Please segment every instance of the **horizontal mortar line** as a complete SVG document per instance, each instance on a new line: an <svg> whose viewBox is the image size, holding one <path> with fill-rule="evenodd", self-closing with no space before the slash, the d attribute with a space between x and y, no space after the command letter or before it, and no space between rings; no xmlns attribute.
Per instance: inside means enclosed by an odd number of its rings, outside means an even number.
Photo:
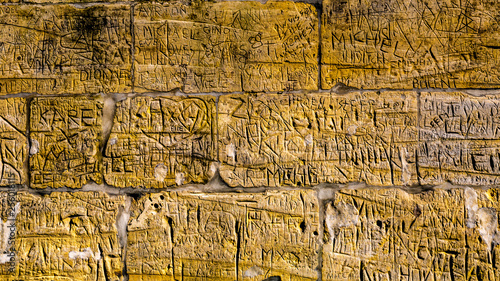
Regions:
<svg viewBox="0 0 500 281"><path fill-rule="evenodd" d="M335 93L334 88L326 89L309 90L305 89L303 90L281 91L270 91L266 92L258 91L244 91L222 92L208 92L186 93L180 90L176 93L175 91L159 91L137 92L132 94L139 95L158 95L167 94L172 95L172 94L192 96L199 95L211 95L216 96L235 95L246 94L250 95L255 94L255 95L276 94L303 94L326 93ZM424 88L400 89L396 88L392 89L391 88L369 89L360 89L354 88L347 91L345 91L349 93L354 92L392 92L396 91L403 92L447 92L454 93L452 92L473 91L500 91L500 88L452 88ZM475 96L468 93L463 93L468 95ZM487 95L498 95L496 94L484 94ZM500 92L497 94L500 95Z"/></svg>
<svg viewBox="0 0 500 281"><path fill-rule="evenodd" d="M47 2L43 3L29 2L20 2L22 1L15 3L0 3L0 6L58 6L67 5L80 6L84 8L99 5L128 5L142 3L138 1L126 1L108 2L110 1L102 2L95 1L85 2L63 2L65 1L55 3Z"/></svg>
<svg viewBox="0 0 500 281"><path fill-rule="evenodd" d="M379 190L396 189L404 191L408 193L415 194L437 190L464 189L469 188L485 190L492 188L499 189L498 185L484 185L480 186L462 185L449 184L431 185L401 186L372 186L364 185L360 187L347 186L335 186L328 186L302 187L272 187L260 188L256 187L250 188L233 188L213 190L173 189L145 189L127 188L127 190L122 189L117 192L111 192L108 190L100 190L96 189L90 190L67 189L55 190L50 190L24 189L20 190L11 188L0 188L0 192L26 193L40 196L47 195L54 193L82 193L99 192L104 193L110 196L132 196L163 193L165 192L172 193L205 194L215 195L236 194L263 194L267 192L281 192L307 190L315 191L326 190L330 190L337 192L344 190Z"/></svg>
<svg viewBox="0 0 500 281"><path fill-rule="evenodd" d="M329 92L329 90L297 90L293 91L259 92L209 92L189 93L185 93L181 91L166 91L144 92L120 92L100 93L62 94L43 94L28 92L24 92L12 94L8 94L0 95L0 99L5 99L17 97L21 97L25 98L30 97L34 98L43 97L80 97L85 96L89 97L102 95L103 96L114 96L123 95L132 97L141 96L159 96L163 95L168 96L208 96L206 95L217 97L215 96L230 95L239 95L254 94L258 95L267 94L302 94L325 93Z"/></svg>
<svg viewBox="0 0 500 281"><path fill-rule="evenodd" d="M351 88L347 92L382 92L380 93L387 92L412 92L419 93L428 92L435 93L444 92L449 93L458 92L470 95L471 96L476 96L469 93L465 93L464 91L478 91L482 92L493 91L500 91L500 89L500 88L410 88L406 89L402 88L389 88L359 89L351 86L343 85ZM322 91L334 91L335 85L329 89L322 89ZM500 95L500 92L499 93L491 94L486 93L483 95L490 95L494 96L496 95Z"/></svg>
<svg viewBox="0 0 500 281"><path fill-rule="evenodd" d="M313 89L301 89L293 90L271 91L221 91L199 92L184 92L179 88L175 88L167 91L148 91L140 92L134 91L134 94L153 94L155 95L168 93L169 95L174 93L184 95L214 95L219 96L223 95L240 94L280 94L293 93L291 94L300 93L311 93L324 92L328 92L331 90ZM135 88L141 88L140 86Z"/></svg>
<svg viewBox="0 0 500 281"><path fill-rule="evenodd" d="M441 137L443 138L426 139L420 140L423 142L422 145L440 143L451 141L454 142L459 142L457 141L463 142L470 141L474 143L476 143L482 141L492 142L493 141L500 141L500 138L478 138L480 137L475 138L469 137L465 138L449 137ZM430 131L434 134L434 129L428 129L424 127L425 128L418 128L417 131L422 131L426 132ZM479 147L480 148L482 149L497 148L497 146L487 146L483 147ZM466 115L461 115L459 116L453 116L456 117L461 117ZM423 116L424 118L429 116ZM449 133L447 134L451 134L453 133ZM454 133L457 134L459 133ZM468 134L463 134L466 135Z"/></svg>
<svg viewBox="0 0 500 281"><path fill-rule="evenodd" d="M83 2L69 2L45 3L27 2L7 3L9 2L4 3L0 3L1 6L30 6L34 5L47 6L68 5L85 6L101 5L126 4L151 4L155 2L133 1L121 1L113 2L105 1L101 2L97 1ZM320 3L320 0L313 1L301 0L286 0L291 2L302 3L313 5L314 4ZM247 1L260 3L265 5L269 0L265 0L261 1L257 0L245 0ZM224 1L227 2L237 2L234 0ZM240 0L239 2L245 1L244 0ZM285 0L281 0L282 3Z"/></svg>
<svg viewBox="0 0 500 281"><path fill-rule="evenodd" d="M34 93L24 92L22 93L10 94L0 95L0 99L6 99L19 97L22 98L51 98L72 97L96 97L100 96L105 97L109 95L112 96L116 96L126 94L124 93L91 93L73 94L75 93L69 94L44 94Z"/></svg>
<svg viewBox="0 0 500 281"><path fill-rule="evenodd" d="M406 88L408 89L402 88L363 88L359 89L351 86L345 86L355 88L349 91L356 91L391 91L403 91L407 92L412 91L416 92L418 91L423 92L427 91L428 92L451 92L474 91L496 91L500 90L500 88L493 88L495 87L489 88ZM333 89L337 86L334 86L329 89L331 90ZM322 89L325 90L329 90L327 89Z"/></svg>
<svg viewBox="0 0 500 281"><path fill-rule="evenodd" d="M270 191L295 190L341 189L390 189L394 188L401 189L410 189L423 188L427 189L440 188L445 182L437 184L393 185L369 185L364 182L354 181L344 183L319 183L315 185L301 186L293 186L289 185L277 186L266 186L244 187L240 186L234 187L227 186L223 188L211 188L212 183L200 184L188 184L177 187L157 188L126 187L124 188L116 187L104 184L93 186L84 186L81 188L52 188L48 187L43 189L39 188L21 187L18 185L15 187L0 187L0 191L28 191L32 193L43 194L49 194L53 192L89 192L100 191L114 195L122 195L142 193L177 192L216 193L249 193ZM453 184L449 183L449 187L464 188L472 186L469 184ZM483 185L478 187L485 187L494 186L498 187L498 185Z"/></svg>
<svg viewBox="0 0 500 281"><path fill-rule="evenodd" d="M304 94L327 93L337 94L336 93L334 89L336 86L329 89L319 89L309 90L305 89L301 90L283 91L270 91L266 92L260 91L244 91L222 92L195 92L197 93L184 92L178 89L167 91L125 92L111 92L107 93L103 92L93 93L82 93L60 94L42 94L35 92L24 92L0 95L0 99L6 99L16 97L21 97L25 98L30 97L80 97L85 96L89 97L98 96L116 96L123 95L132 97L141 96L159 96L163 95L168 96L214 96L237 95L257 95L276 94L280 95L293 94ZM362 93L379 92L413 92L420 93L424 92L437 93L441 92L450 93L458 92L472 96L482 96L486 95L493 96L500 96L500 92L500 88L422 88L402 89L398 88L362 89L352 88L345 92L348 93L353 93L358 92ZM470 91L485 92L483 95L474 95L463 91ZM498 93L485 93L489 91L499 91Z"/></svg>
<svg viewBox="0 0 500 281"><path fill-rule="evenodd" d="M467 174L469 177L481 175L486 176L490 176L495 178L500 176L500 173L493 173L485 171L481 171L463 170L450 168L436 167L425 165L419 164L419 168L427 171L428 170L437 170L442 173L447 174L445 173L456 174ZM425 180L425 178L421 177L422 180Z"/></svg>
<svg viewBox="0 0 500 281"><path fill-rule="evenodd" d="M72 189L68 188L52 189L49 188L45 189L36 189L32 188L26 189L20 189L5 187L0 188L0 192L25 192L42 195L54 193L61 193L94 192L98 191L112 195L133 195L145 193L179 192L188 193L225 194L258 193L263 193L267 191L280 191L303 190L315 190L315 188L299 187L274 187L260 188L256 187L252 188L229 188L213 190L208 189L178 188L161 188L155 189L125 188L110 187L108 188L102 188L82 189Z"/></svg>

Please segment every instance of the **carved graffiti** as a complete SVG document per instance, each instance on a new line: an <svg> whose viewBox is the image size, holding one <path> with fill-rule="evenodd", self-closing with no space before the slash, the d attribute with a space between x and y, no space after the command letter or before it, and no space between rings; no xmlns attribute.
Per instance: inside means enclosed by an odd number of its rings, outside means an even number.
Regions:
<svg viewBox="0 0 500 281"><path fill-rule="evenodd" d="M135 187L158 188L187 183L206 183L212 177L211 162L216 158L215 147L216 128L215 123L215 98L207 96L195 97L163 97L159 98L145 97L134 97L118 103L111 135L105 151L104 160L105 179L108 184L119 187Z"/></svg>
<svg viewBox="0 0 500 281"><path fill-rule="evenodd" d="M493 190L477 192L470 189L435 190L418 194L409 194L399 189L375 190L343 190L336 195L334 200L327 205L325 216L325 242L323 253L323 280L494 280L499 277L498 262L490 257L499 255L498 238L498 199L498 190Z"/></svg>
<svg viewBox="0 0 500 281"><path fill-rule="evenodd" d="M493 96L475 97L459 93L422 93L420 105L421 116L420 121L420 142L418 151L419 167L419 176L422 184L440 184L446 182L464 185L488 185L500 183L500 170L499 166L500 156L500 114L500 100Z"/></svg>
<svg viewBox="0 0 500 281"><path fill-rule="evenodd" d="M16 184L23 184L27 182L26 170L24 166L26 162L28 153L28 144L26 136L27 115L26 100L22 98L9 98L0 100L0 185L4 186Z"/></svg>
<svg viewBox="0 0 500 281"><path fill-rule="evenodd" d="M166 91L180 87L186 92L274 91L317 88L318 19L315 7L304 3L282 2L270 2L264 5L256 2L216 2L194 1L187 5L180 2L172 1L161 4L155 3L147 3L136 5L134 14L135 42L135 88L139 91Z"/></svg>
<svg viewBox="0 0 500 281"><path fill-rule="evenodd" d="M296 186L308 186L325 183L365 182L376 185L407 185L416 182L415 163L415 153L417 141L417 95L411 92L372 93L353 93L343 96L331 94L291 94L287 95L269 94L256 96L244 95L229 95L220 97L219 106L219 149L221 165L220 172L222 177L229 185L250 187L291 185Z"/></svg>
<svg viewBox="0 0 500 281"><path fill-rule="evenodd" d="M69 4L73 4L82 3L80 4L94 3L98 2L101 3L103 2L108 3L112 3L121 2L118 0L23 0L23 3L30 4L63 4L67 3ZM20 0L0 0L0 1L7 2L7 1L12 2L17 2Z"/></svg>
<svg viewBox="0 0 500 281"><path fill-rule="evenodd" d="M348 0L344 1L324 0L323 5L322 30L322 64L321 68L322 88L330 88L338 83L367 89L390 88L479 88L498 87L500 83L500 71L499 67L500 50L498 42L500 38L500 27L495 16L490 13L500 8L498 2L485 0L473 1L443 0L445 1L401 0L375 1L371 0Z"/></svg>
<svg viewBox="0 0 500 281"><path fill-rule="evenodd" d="M0 94L20 93L24 92L44 94L65 93L91 93L129 91L130 86L131 52L130 17L129 7L122 5L110 5L104 6L98 5L81 9L66 5L48 6L4 6L0 7Z"/></svg>
<svg viewBox="0 0 500 281"><path fill-rule="evenodd" d="M0 270L4 268L12 256L15 260L15 268L12 272L0 271L0 280L39 280L48 278L49 271L51 280L76 280L80 281L117 280L123 275L121 248L115 224L118 216L125 205L125 196L119 196L111 197L105 193L93 192L60 193L56 192L43 196L38 196L26 193L17 193L12 198L5 192L1 195L2 204L2 214L9 212L8 216L2 216L0 223L0 233L7 234L8 240L0 240L6 244L2 245L0 256ZM14 202L3 201L10 199Z"/></svg>
<svg viewBox="0 0 500 281"><path fill-rule="evenodd" d="M101 139L102 131L101 125L103 103L101 99L96 99L84 97L60 98L35 98L31 103L30 138L31 145L30 150L30 159L31 187L38 188L50 187L55 188L63 187L78 188L90 181L101 183L102 178L99 143Z"/></svg>
<svg viewBox="0 0 500 281"><path fill-rule="evenodd" d="M285 280L317 280L316 272L317 260L316 256L319 221L317 200L313 191L293 191L269 192L262 194L204 194L168 192L146 195L133 203L128 228L127 269L130 280L157 280L171 278L233 280L262 280L278 276Z"/></svg>

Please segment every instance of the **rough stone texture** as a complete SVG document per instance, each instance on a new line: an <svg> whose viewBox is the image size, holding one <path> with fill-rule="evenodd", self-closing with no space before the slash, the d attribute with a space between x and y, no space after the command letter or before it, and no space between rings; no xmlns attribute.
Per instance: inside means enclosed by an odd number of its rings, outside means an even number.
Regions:
<svg viewBox="0 0 500 281"><path fill-rule="evenodd" d="M16 194L3 192L0 195L0 208L1 212L0 231L2 238L0 260L0 280L76 280L81 281L120 280L123 270L120 245L115 224L118 216L125 204L125 196L119 196L111 197L105 193L97 192L90 192L64 193L54 192L49 195L39 196L21 192ZM15 263L13 272L9 271L10 263L10 257L14 257Z"/></svg>
<svg viewBox="0 0 500 281"><path fill-rule="evenodd" d="M309 186L325 183L365 182L374 185L407 185L416 183L415 156L417 141L417 94L412 92L356 93L338 95L325 93L280 95L276 94L250 95L232 95L222 96L219 101L219 149L221 165L220 172L223 179L231 186L255 187L260 186Z"/></svg>
<svg viewBox="0 0 500 281"><path fill-rule="evenodd" d="M121 187L135 187L160 188L188 183L206 183L214 173L211 169L211 163L216 157L216 151L215 98L208 96L186 97L175 97L140 97L130 98L117 104L113 127L104 156L104 167L105 181L112 186Z"/></svg>
<svg viewBox="0 0 500 281"><path fill-rule="evenodd" d="M500 7L498 2L485 0L471 1L444 0L436 1L411 0L397 1L349 0L345 1L323 0L321 87L327 90L338 83L366 89L390 88L394 89L429 88L494 88L500 85L499 61L500 49L498 43L500 36L500 26L491 11L497 11Z"/></svg>
<svg viewBox="0 0 500 281"><path fill-rule="evenodd" d="M327 204L325 215L325 244L323 250L323 269L322 280L495 280L499 278L498 261L495 257L499 254L498 241L498 220L499 204L498 189L491 189L487 191L477 191L469 189L434 190L418 194L409 194L399 189L365 190L342 190L337 193L333 201Z"/></svg>
<svg viewBox="0 0 500 281"><path fill-rule="evenodd" d="M167 192L146 195L133 203L128 228L127 269L131 281L138 280L170 280L174 278L178 280L261 280L280 277L284 280L316 280L317 276L316 268L317 264L319 224L319 205L314 191L297 190L293 191L279 191L254 194L206 194Z"/></svg>
<svg viewBox="0 0 500 281"><path fill-rule="evenodd" d="M35 98L31 103L30 136L30 169L31 179L30 186L34 188L56 188L63 187L78 188L90 181L102 183L102 167L99 143L101 139L102 131L101 125L103 103L101 98L77 97L61 97L56 99L52 98Z"/></svg>
<svg viewBox="0 0 500 281"><path fill-rule="evenodd" d="M500 280L499 184L500 172L500 141L499 34L500 4L494 1L422 0L268 1L176 0L162 1L124 0L0 0L0 280L56 281L251 280L255 281L340 280L428 280Z"/></svg>
<svg viewBox="0 0 500 281"><path fill-rule="evenodd" d="M27 109L26 100L22 98L11 98L0 100L0 185L3 186L26 183L27 177L27 173L25 165L28 157L27 124Z"/></svg>
<svg viewBox="0 0 500 281"><path fill-rule="evenodd" d="M187 4L182 1L171 1L162 3L144 3L136 6L134 12L135 44L135 91L168 91L179 87L186 92L276 91L304 89L317 89L318 77L318 19L315 7L311 4L288 2L270 2L263 4L256 2L221 2L193 1Z"/></svg>
<svg viewBox="0 0 500 281"><path fill-rule="evenodd" d="M463 185L494 185L500 182L499 152L500 126L500 116L498 112L500 108L500 100L495 96L474 97L460 93L422 93L420 104L420 143L418 152L420 184L440 184L446 182Z"/></svg>
<svg viewBox="0 0 500 281"><path fill-rule="evenodd" d="M128 2L133 3L134 1L133 0L129 1L109 0L22 0L23 3L36 4L76 4L99 3L105 3ZM20 1L18 0L8 0L12 2L16 1ZM6 0L2 0L0 1L4 1Z"/></svg>
<svg viewBox="0 0 500 281"><path fill-rule="evenodd" d="M27 93L48 94L119 92L130 91L131 50L130 7L123 5L99 5L83 8L66 5L43 6L25 5L17 6L0 6L0 94Z"/></svg>

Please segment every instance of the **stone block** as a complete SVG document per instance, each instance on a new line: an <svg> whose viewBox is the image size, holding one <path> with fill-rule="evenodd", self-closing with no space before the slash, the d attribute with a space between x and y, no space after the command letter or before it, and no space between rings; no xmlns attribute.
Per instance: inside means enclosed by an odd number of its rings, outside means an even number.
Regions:
<svg viewBox="0 0 500 281"><path fill-rule="evenodd" d="M341 190L326 207L322 278L324 280L497 280L500 276L498 269L499 261L495 258L499 253L498 219L499 205L498 189L479 191L468 189L438 189L417 194L410 194L399 189Z"/></svg>
<svg viewBox="0 0 500 281"><path fill-rule="evenodd" d="M5 186L23 184L27 183L27 167L26 167L28 155L27 126L27 106L25 98L9 98L0 100L0 186Z"/></svg>
<svg viewBox="0 0 500 281"><path fill-rule="evenodd" d="M30 135L30 186L34 188L58 188L62 187L79 188L89 182L102 183L102 168L100 146L102 134L102 113L103 103L102 98L80 97L64 97L52 98L40 97L32 99L31 106Z"/></svg>
<svg viewBox="0 0 500 281"><path fill-rule="evenodd" d="M389 88L394 89L435 88L497 88L500 84L500 68L497 60L500 56L500 26L491 12L500 9L500 2L483 0L465 2L453 0L434 1L414 0L397 1L351 0L344 1L326 0L323 3L321 42L321 88L328 89L339 83L358 88L371 89Z"/></svg>
<svg viewBox="0 0 500 281"><path fill-rule="evenodd" d="M162 3L141 3L134 8L135 52L135 90L141 92L168 91L179 88L188 93L200 92L270 91L309 89L317 89L318 71L318 21L316 9L313 5L293 2L270 2L263 4L256 2L225 1L221 2L193 1L188 4L181 1L170 1Z"/></svg>
<svg viewBox="0 0 500 281"><path fill-rule="evenodd" d="M99 5L83 8L67 5L23 5L9 6L5 5L0 7L0 94L32 93L45 94L72 94L114 92L126 92L131 90L131 48L130 7L125 5Z"/></svg>
<svg viewBox="0 0 500 281"><path fill-rule="evenodd" d="M49 195L35 195L24 192L1 192L0 197L0 208L1 212L0 229L1 238L0 242L0 280L24 280L28 281L43 280L53 280L57 281L70 280L85 281L122 280L123 274L122 251L121 243L116 225L117 219L124 209L126 200L124 196L112 196L99 192L78 192L74 193L66 192L54 192Z"/></svg>
<svg viewBox="0 0 500 281"><path fill-rule="evenodd" d="M219 150L221 166L220 173L223 179L231 186L256 187L273 186L311 186L323 183L365 182L369 184L385 186L398 185L410 185L417 182L415 153L417 145L417 94L413 92L354 92L346 95L340 95L325 93L297 94L227 95L219 98Z"/></svg>
<svg viewBox="0 0 500 281"><path fill-rule="evenodd" d="M131 281L140 280L200 280L263 280L267 278L286 280L317 280L316 268L318 259L319 207L314 191L299 190L242 194L230 193L208 194L180 192L164 192L145 195L133 203L131 209L131 217L128 227L127 270Z"/></svg>
<svg viewBox="0 0 500 281"><path fill-rule="evenodd" d="M118 103L111 134L104 155L104 168L105 180L108 184L118 187L162 188L174 185L181 185L189 183L207 183L214 173L211 163L216 159L216 134L217 130L215 122L216 113L215 98L210 96L180 97L140 97L130 98Z"/></svg>
<svg viewBox="0 0 500 281"><path fill-rule="evenodd" d="M418 169L420 184L438 185L447 182L459 185L495 185L500 183L500 118L498 112L500 108L500 99L495 96L486 96L476 97L456 92L452 93L446 92L436 92L432 93L421 93L420 102L420 112L418 160Z"/></svg>

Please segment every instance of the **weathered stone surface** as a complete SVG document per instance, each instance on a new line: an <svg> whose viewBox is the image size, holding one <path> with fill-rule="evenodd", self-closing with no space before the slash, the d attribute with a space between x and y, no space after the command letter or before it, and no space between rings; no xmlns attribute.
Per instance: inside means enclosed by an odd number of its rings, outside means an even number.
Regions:
<svg viewBox="0 0 500 281"><path fill-rule="evenodd" d="M120 280L123 272L120 243L116 225L117 218L125 205L125 198L121 196L111 197L104 193L94 192L61 193L55 192L49 195L39 196L26 193L13 193L2 192L0 196L1 203L0 240L0 280L54 280L58 281L67 280L89 281L94 280ZM15 259L15 264L9 272L11 256Z"/></svg>
<svg viewBox="0 0 500 281"><path fill-rule="evenodd" d="M409 194L399 189L375 190L344 190L338 193L334 200L326 206L325 227L326 232L323 256L323 269L322 280L495 280L500 277L499 262L495 257L500 253L498 230L498 189L477 192L469 188L465 189L437 190L416 194Z"/></svg>
<svg viewBox="0 0 500 281"><path fill-rule="evenodd" d="M211 280L263 280L277 275L282 280L316 280L317 252L317 242L319 222L319 207L314 191L296 190L292 191L269 192L258 194L204 194L168 192L147 195L132 204L131 217L128 229L127 270L131 281L138 280Z"/></svg>
<svg viewBox="0 0 500 281"><path fill-rule="evenodd" d="M64 4L66 3L71 4L75 4L82 3L80 4L93 3L100 3L104 2L106 3L125 2L129 2L133 3L135 1L131 0L127 0L123 1L117 0L23 0L23 3L32 4ZM11 1L20 1L18 0L8 0ZM6 1L4 0L0 0L1 1Z"/></svg>
<svg viewBox="0 0 500 281"><path fill-rule="evenodd" d="M130 7L125 5L97 5L85 8L78 8L67 5L53 5L47 6L22 5L18 6L0 6L0 94L6 94L26 92L32 93L47 94L122 92L130 90L131 54Z"/></svg>
<svg viewBox="0 0 500 281"><path fill-rule="evenodd" d="M317 53L318 49L318 19L315 7L311 4L288 2L269 2L265 4L254 2L225 1L216 3L205 1L193 1L188 5L179 0L161 3L144 3L136 6L134 12L135 44L135 90L140 91L166 91L180 87L186 92L195 92L274 91L304 89L317 89L318 71Z"/></svg>
<svg viewBox="0 0 500 281"><path fill-rule="evenodd" d="M35 98L31 103L30 136L30 158L31 188L56 188L63 187L78 188L90 181L102 184L102 172L100 160L101 156L99 145L102 133L101 123L103 103L101 98L77 97L60 97L56 98Z"/></svg>
<svg viewBox="0 0 500 281"><path fill-rule="evenodd" d="M491 185L500 183L499 153L500 149L500 98L493 96L476 97L458 93L422 93L420 104L420 130L419 134L420 142L418 152L419 179L422 184L440 184L446 182L464 185Z"/></svg>
<svg viewBox="0 0 500 281"><path fill-rule="evenodd" d="M25 166L28 157L27 126L27 109L26 100L22 98L10 98L0 100L0 185L3 186L26 183L27 175L27 170Z"/></svg>
<svg viewBox="0 0 500 281"><path fill-rule="evenodd" d="M113 127L104 155L104 166L105 180L108 184L118 187L133 187L160 188L187 183L206 183L212 177L211 163L216 157L216 130L215 119L216 113L215 98L207 96L185 97L171 96L173 97L140 97L130 98L117 104Z"/></svg>
<svg viewBox="0 0 500 281"><path fill-rule="evenodd" d="M416 182L415 154L417 141L417 94L412 92L387 92L381 93L372 92L368 93L351 93L347 95L337 95L324 93L279 95L269 94L255 96L245 95L230 95L219 97L219 149L221 165L220 174L229 185L246 187L291 185L298 186L326 183L366 182L375 185L408 185Z"/></svg>
<svg viewBox="0 0 500 281"><path fill-rule="evenodd" d="M500 2L487 0L469 1L448 0L438 1L410 0L398 1L349 0L345 1L325 0L323 4L322 29L322 64L321 68L322 88L329 88L340 82L350 86L373 89L384 88L400 89L423 88L484 88L500 86L499 49L500 27L495 16L490 13L500 9Z"/></svg>

